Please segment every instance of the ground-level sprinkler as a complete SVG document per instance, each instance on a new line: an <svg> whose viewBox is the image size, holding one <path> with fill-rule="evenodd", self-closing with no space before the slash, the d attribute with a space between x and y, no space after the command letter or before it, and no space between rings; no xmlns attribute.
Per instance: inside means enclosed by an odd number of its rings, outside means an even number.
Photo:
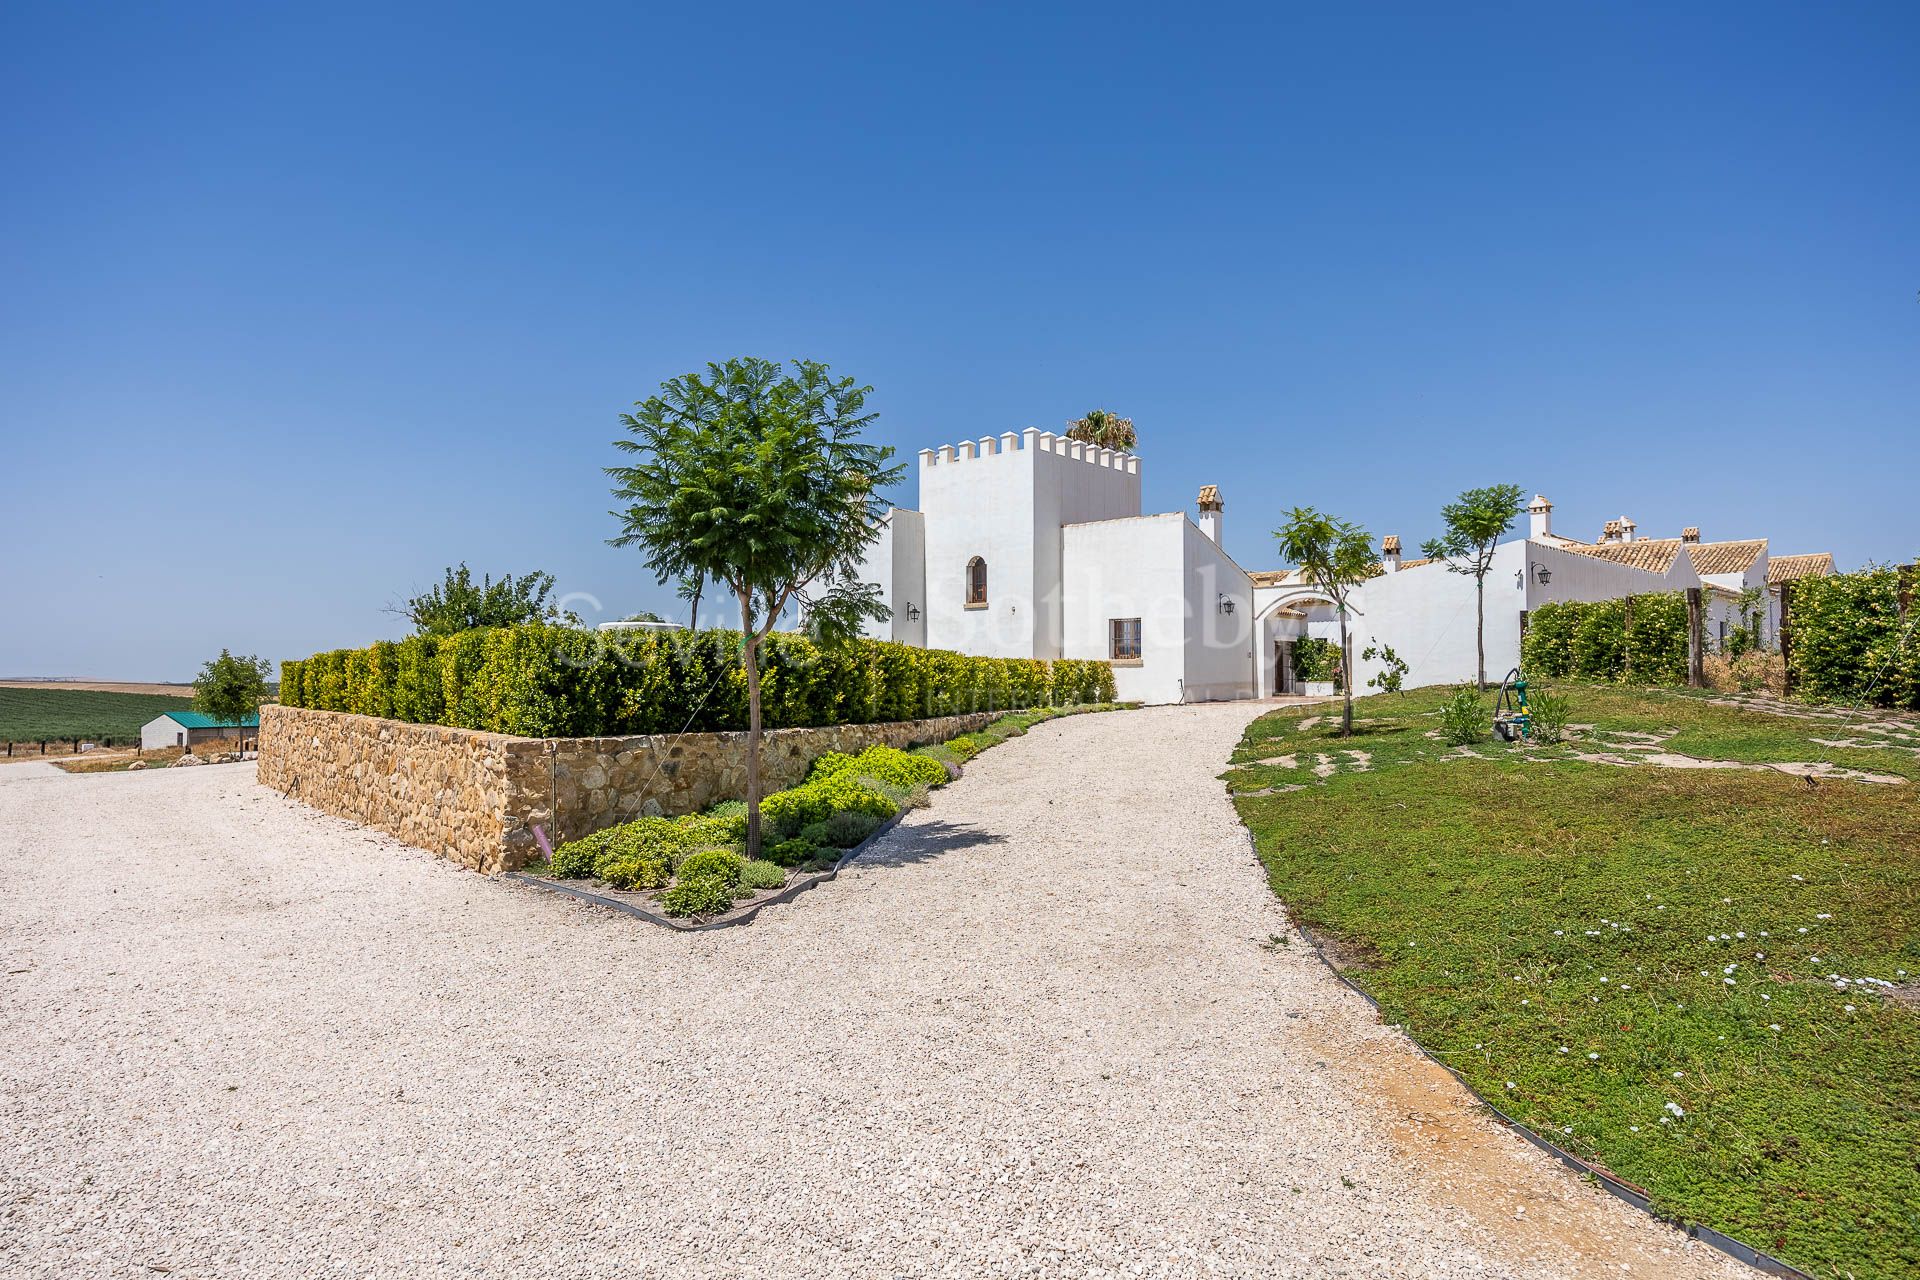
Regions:
<svg viewBox="0 0 1920 1280"><path fill-rule="evenodd" d="M1531 737L1531 718L1527 698L1528 685L1517 666L1510 671L1502 684L1496 702L1493 726L1494 732L1502 739L1510 742Z"/></svg>

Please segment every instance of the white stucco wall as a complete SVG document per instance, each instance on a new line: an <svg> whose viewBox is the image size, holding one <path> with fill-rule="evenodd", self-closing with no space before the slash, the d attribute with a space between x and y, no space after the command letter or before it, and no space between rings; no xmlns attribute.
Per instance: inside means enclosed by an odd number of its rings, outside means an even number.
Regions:
<svg viewBox="0 0 1920 1280"><path fill-rule="evenodd" d="M888 514L885 526L868 550L858 573L859 580L879 587L884 601L892 611L892 617L884 622L869 620L862 624L863 636L925 647L927 630L924 570L925 521L921 512L894 507ZM917 619L907 616L910 603L920 611Z"/></svg>
<svg viewBox="0 0 1920 1280"><path fill-rule="evenodd" d="M1202 529L1182 515L1183 566L1182 571L1186 612L1183 698L1189 702L1236 699L1258 696L1262 689L1256 665L1253 589L1247 574ZM1231 606L1230 613L1220 609L1223 595Z"/></svg>
<svg viewBox="0 0 1920 1280"><path fill-rule="evenodd" d="M1115 665L1116 697L1150 703L1180 702L1186 677L1187 605L1181 590L1185 567L1185 517L1178 512L1070 525L1063 528L1063 657L1108 661L1111 619L1138 617L1141 621L1142 658L1139 666Z"/></svg>
<svg viewBox="0 0 1920 1280"><path fill-rule="evenodd" d="M178 743L185 741L186 728L164 715L148 722L141 728L141 750L157 750L174 747Z"/></svg>

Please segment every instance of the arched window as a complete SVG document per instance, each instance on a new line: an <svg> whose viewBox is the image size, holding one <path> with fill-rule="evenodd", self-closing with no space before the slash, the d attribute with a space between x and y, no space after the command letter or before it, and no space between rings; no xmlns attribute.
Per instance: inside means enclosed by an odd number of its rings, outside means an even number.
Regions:
<svg viewBox="0 0 1920 1280"><path fill-rule="evenodd" d="M984 607L987 603L987 568L984 560L976 555L968 562L966 570L966 598L965 602L967 607Z"/></svg>

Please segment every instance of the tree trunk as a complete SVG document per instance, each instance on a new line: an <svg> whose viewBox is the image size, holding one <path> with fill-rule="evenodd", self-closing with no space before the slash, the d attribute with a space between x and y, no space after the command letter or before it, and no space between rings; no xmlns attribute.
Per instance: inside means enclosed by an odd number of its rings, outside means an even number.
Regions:
<svg viewBox="0 0 1920 1280"><path fill-rule="evenodd" d="M1350 647L1350 639L1344 611L1342 609L1340 622L1343 705L1341 737L1348 737L1352 736L1352 665L1349 651Z"/></svg>
<svg viewBox="0 0 1920 1280"><path fill-rule="evenodd" d="M1484 588L1485 574L1476 577L1476 615L1477 688L1479 692L1484 692L1487 687L1484 647Z"/></svg>
<svg viewBox="0 0 1920 1280"><path fill-rule="evenodd" d="M741 608L744 640L743 656L746 673L749 702L749 721L746 770L746 803L748 807L746 854L749 859L759 858L761 846L761 823L760 806L761 796L760 753L762 725L760 677L757 662L758 636L754 633L749 605L743 597Z"/></svg>
<svg viewBox="0 0 1920 1280"><path fill-rule="evenodd" d="M690 634L698 634L698 613L703 592L704 580L699 578L696 582L691 601L690 624Z"/></svg>

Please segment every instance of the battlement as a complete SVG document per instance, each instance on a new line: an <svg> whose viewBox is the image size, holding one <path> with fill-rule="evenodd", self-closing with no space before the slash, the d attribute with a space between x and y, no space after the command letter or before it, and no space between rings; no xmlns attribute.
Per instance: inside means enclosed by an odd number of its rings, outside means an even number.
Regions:
<svg viewBox="0 0 1920 1280"><path fill-rule="evenodd" d="M995 455L1022 452L1046 453L1134 475L1139 475L1139 456L1128 452L1098 447L1036 428L1028 428L1021 432L1010 432L918 451L921 467L949 466Z"/></svg>

